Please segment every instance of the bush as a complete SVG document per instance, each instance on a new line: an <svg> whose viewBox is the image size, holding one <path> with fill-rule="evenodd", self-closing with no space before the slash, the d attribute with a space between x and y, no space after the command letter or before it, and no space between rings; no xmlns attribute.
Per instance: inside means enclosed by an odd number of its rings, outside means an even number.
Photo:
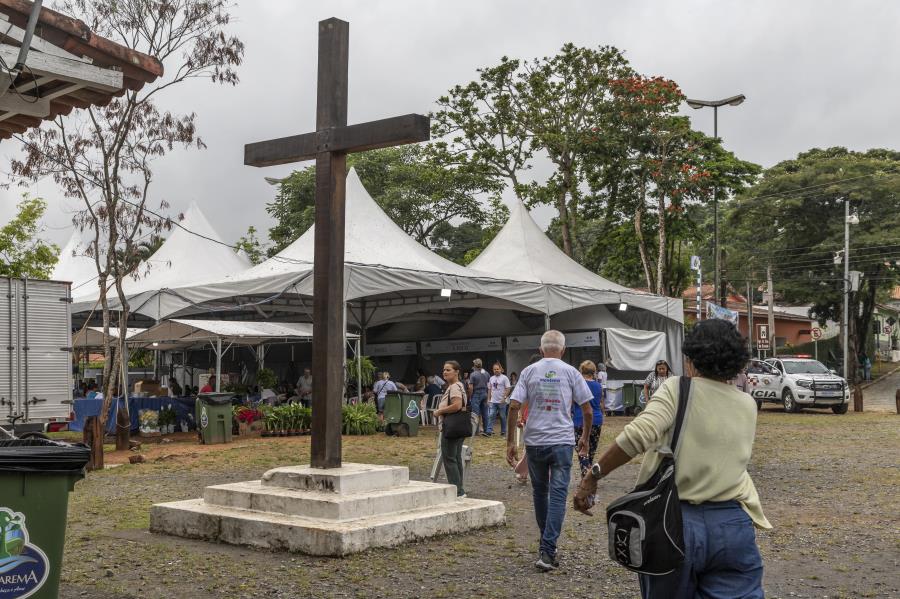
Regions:
<svg viewBox="0 0 900 599"><path fill-rule="evenodd" d="M273 370L267 368L263 368L257 371L257 383L260 389L274 389L277 384L277 378Z"/></svg>
<svg viewBox="0 0 900 599"><path fill-rule="evenodd" d="M378 428L378 419L376 410L374 405L370 404L345 405L342 410L342 419L343 423L342 430L343 434L348 435L372 435L376 433Z"/></svg>

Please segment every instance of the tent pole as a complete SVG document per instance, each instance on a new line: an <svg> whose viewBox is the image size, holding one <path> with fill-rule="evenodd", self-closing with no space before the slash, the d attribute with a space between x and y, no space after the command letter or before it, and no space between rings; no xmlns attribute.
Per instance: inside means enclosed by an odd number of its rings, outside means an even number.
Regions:
<svg viewBox="0 0 900 599"><path fill-rule="evenodd" d="M221 380L221 372L222 350L222 344L221 337L216 337L216 386L215 390L217 393L220 392Z"/></svg>
<svg viewBox="0 0 900 599"><path fill-rule="evenodd" d="M545 313L544 317L545 331L550 330L551 326L551 322L550 315Z"/></svg>
<svg viewBox="0 0 900 599"><path fill-rule="evenodd" d="M355 346L355 350L357 362L357 402L361 403L362 399L361 388L361 347L360 340L361 339L357 338Z"/></svg>

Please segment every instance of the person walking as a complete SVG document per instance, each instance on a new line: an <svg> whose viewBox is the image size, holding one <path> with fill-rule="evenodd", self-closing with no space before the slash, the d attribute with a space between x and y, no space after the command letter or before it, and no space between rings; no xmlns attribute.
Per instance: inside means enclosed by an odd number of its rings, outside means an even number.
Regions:
<svg viewBox="0 0 900 599"><path fill-rule="evenodd" d="M311 407L313 384L313 380L310 368L304 368L303 375L299 377L297 384L297 389L301 404L305 407Z"/></svg>
<svg viewBox="0 0 900 599"><path fill-rule="evenodd" d="M492 436L495 419L499 416L501 424L501 435L506 437L507 424L508 398L512 390L511 382L503 372L503 366L498 362L492 366L493 375L489 381L490 398L489 411L489 417L487 423L487 434Z"/></svg>
<svg viewBox="0 0 900 599"><path fill-rule="evenodd" d="M662 384L666 380L672 376L671 370L666 360L658 360L654 369L645 379L643 385L643 398L645 403L649 401L652 396Z"/></svg>
<svg viewBox="0 0 900 599"><path fill-rule="evenodd" d="M588 425L590 429L589 436L589 446L587 456L579 456L579 461L581 476L584 477L592 464L598 447L603 421L602 392L601 384L596 380L597 366L589 359L580 364L579 371L587 383L593 397L590 401L593 414L593 421ZM583 433L584 422L579 406L573 405L571 409L574 427L575 437L580 438Z"/></svg>
<svg viewBox="0 0 900 599"><path fill-rule="evenodd" d="M688 361L688 373L692 378L689 402L676 452L675 480L681 502L685 554L682 566L669 574L657 576L638 575L642 599L692 599L696 597L763 599L763 565L753 528L772 528L763 512L757 491L747 471L756 430L757 408L752 398L727 382L743 368L749 358L746 342L732 324L716 318L698 323L683 341L683 352ZM670 445L679 399L679 377L670 377L660 386L647 406L623 431L602 455L582 482L575 497L575 508L586 513L598 481L639 454L645 453L637 481L642 484L656 471L663 456L656 449Z"/></svg>
<svg viewBox="0 0 900 599"><path fill-rule="evenodd" d="M443 378L447 384L447 388L444 392L440 402L434 414L437 418L441 436L441 452L443 465L447 475L448 483L456 486L458 498L465 498L466 494L463 485L464 468L462 454L462 449L465 439L464 437L449 439L443 435L443 416L465 409L466 403L466 394L463 385L459 379L460 373L460 364L455 361L449 361L444 364Z"/></svg>
<svg viewBox="0 0 900 599"><path fill-rule="evenodd" d="M490 436L488 424L489 415L488 396L488 386L490 377L486 371L482 368L482 359L476 358L473 362L473 369L469 376L468 383L468 393L471 400L472 413L477 423L480 417L481 434L484 436ZM474 433L478 433L477 425Z"/></svg>
<svg viewBox="0 0 900 599"><path fill-rule="evenodd" d="M562 361L565 348L565 337L559 331L549 330L541 336L542 359L522 370L518 383L511 395L509 418L517 423L520 407L524 405L530 412L524 428L525 454L532 486L535 517L540 533L539 556L534 565L543 572L559 568L557 545L564 521L573 454L576 444L571 412L573 402L581 407L583 422L593 422L591 402L593 395L585 380L576 369ZM514 468L518 462L518 450L515 440L515 427L509 426L507 440L507 462ZM585 427L577 445L578 455L587 457L590 428Z"/></svg>

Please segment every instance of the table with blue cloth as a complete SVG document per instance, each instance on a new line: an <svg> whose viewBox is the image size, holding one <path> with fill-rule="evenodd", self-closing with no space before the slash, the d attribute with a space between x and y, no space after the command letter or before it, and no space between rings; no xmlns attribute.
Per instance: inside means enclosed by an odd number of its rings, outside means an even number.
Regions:
<svg viewBox="0 0 900 599"><path fill-rule="evenodd" d="M181 397L132 397L128 397L128 406L131 423L131 430L136 432L139 428L139 411L148 409L157 411L170 406L174 409L176 416L176 430L181 430L181 422L187 422L190 430L196 430L196 424L194 420L195 398L189 396ZM86 418L90 416L100 416L104 400L100 399L81 399L74 399L74 418L69 424L69 431L82 432ZM116 418L117 410L125 408L124 398L119 397L111 404L107 422L107 432L115 435Z"/></svg>

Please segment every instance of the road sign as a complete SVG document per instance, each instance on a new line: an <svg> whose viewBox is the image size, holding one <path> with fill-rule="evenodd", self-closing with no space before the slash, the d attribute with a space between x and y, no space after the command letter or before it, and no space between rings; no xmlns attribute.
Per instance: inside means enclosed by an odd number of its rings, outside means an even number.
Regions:
<svg viewBox="0 0 900 599"><path fill-rule="evenodd" d="M815 327L811 329L811 335L814 340L817 340L822 338L822 332L820 328L816 327Z"/></svg>
<svg viewBox="0 0 900 599"><path fill-rule="evenodd" d="M757 341L760 342L765 341L768 345L769 335L768 324L757 324Z"/></svg>
<svg viewBox="0 0 900 599"><path fill-rule="evenodd" d="M890 335L892 331L892 327L889 325L885 325L884 328L884 333L888 335Z"/></svg>
<svg viewBox="0 0 900 599"><path fill-rule="evenodd" d="M770 348L770 343L768 339L758 339L757 342L757 349L762 350L769 350Z"/></svg>
<svg viewBox="0 0 900 599"><path fill-rule="evenodd" d="M691 270L699 270L701 267L701 262L700 257L695 255L696 256L691 256L690 265Z"/></svg>

